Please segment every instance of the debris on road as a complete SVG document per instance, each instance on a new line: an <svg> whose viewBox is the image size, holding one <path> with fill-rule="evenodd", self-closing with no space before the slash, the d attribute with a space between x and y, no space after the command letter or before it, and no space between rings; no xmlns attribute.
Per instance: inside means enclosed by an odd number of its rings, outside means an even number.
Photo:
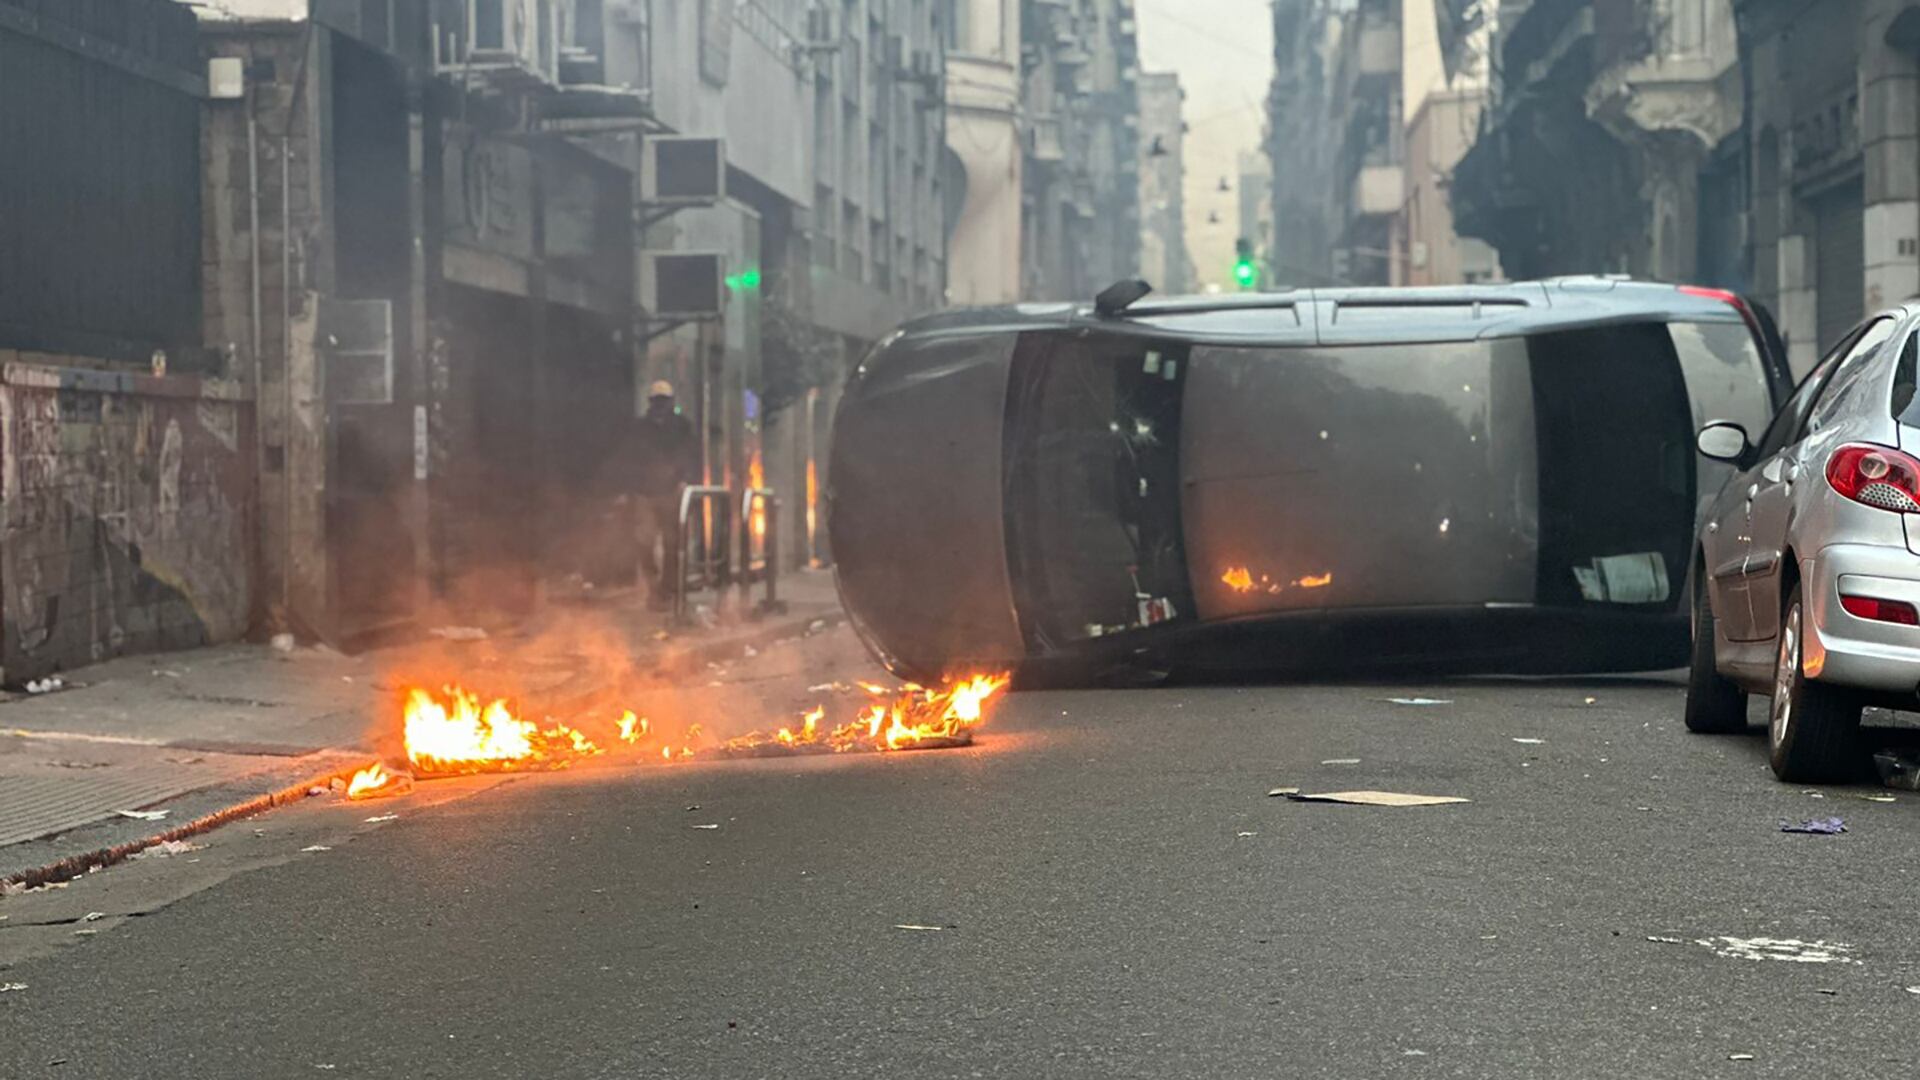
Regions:
<svg viewBox="0 0 1920 1080"><path fill-rule="evenodd" d="M120 817L144 821L157 821L166 818L170 812L166 810L118 810L114 813Z"/></svg>
<svg viewBox="0 0 1920 1080"><path fill-rule="evenodd" d="M107 913L98 911L92 911L85 914L80 921L89 923L101 920L107 917Z"/></svg>
<svg viewBox="0 0 1920 1080"><path fill-rule="evenodd" d="M1280 787L1269 790L1266 797L1279 797L1297 795L1300 790L1298 787Z"/></svg>
<svg viewBox="0 0 1920 1080"><path fill-rule="evenodd" d="M1259 834L1254 831L1240 831L1236 834L1238 838L1248 838L1257 836Z"/></svg>
<svg viewBox="0 0 1920 1080"><path fill-rule="evenodd" d="M939 932L944 931L947 927L940 926L913 924L897 924L893 927L897 930L919 932Z"/></svg>
<svg viewBox="0 0 1920 1080"><path fill-rule="evenodd" d="M1846 944L1790 939L1753 938L1745 939L1727 936L1698 939L1694 942L1723 958L1751 960L1771 960L1804 963L1825 963L1858 964L1850 955L1854 947Z"/></svg>
<svg viewBox="0 0 1920 1080"><path fill-rule="evenodd" d="M428 631L431 635L449 641L479 641L488 640L489 634L485 629L477 627L459 626L436 627Z"/></svg>
<svg viewBox="0 0 1920 1080"><path fill-rule="evenodd" d="M1645 940L1652 943L1680 945L1685 944L1684 940L1676 937L1652 935L1648 935Z"/></svg>
<svg viewBox="0 0 1920 1080"><path fill-rule="evenodd" d="M1834 835L1845 833L1847 829L1843 819L1839 817L1827 817L1806 819L1798 823L1782 821L1779 827L1780 832L1819 835Z"/></svg>
<svg viewBox="0 0 1920 1080"><path fill-rule="evenodd" d="M309 853L328 852L333 849L329 846L317 844L313 844L301 849L301 853Z"/></svg>
<svg viewBox="0 0 1920 1080"><path fill-rule="evenodd" d="M1409 807L1469 803L1470 799L1447 796L1433 796L1380 791L1365 790L1314 794L1290 793L1286 797L1295 802L1318 802L1387 807Z"/></svg>
<svg viewBox="0 0 1920 1080"><path fill-rule="evenodd" d="M271 638L271 646L274 650L284 654L292 653L296 645L296 639L292 633L278 633Z"/></svg>
<svg viewBox="0 0 1920 1080"><path fill-rule="evenodd" d="M204 850L205 846L181 840L168 840L152 846L129 857L136 859L150 856L163 858L181 855L197 851Z"/></svg>
<svg viewBox="0 0 1920 1080"><path fill-rule="evenodd" d="M1343 758L1339 759L1330 759L1321 761L1320 764L1324 766L1336 766L1355 765L1360 764L1361 759L1355 758Z"/></svg>
<svg viewBox="0 0 1920 1080"><path fill-rule="evenodd" d="M27 984L14 982L0 983L0 993L22 992L28 989Z"/></svg>
<svg viewBox="0 0 1920 1080"><path fill-rule="evenodd" d="M366 818L365 823L384 823L394 821L399 819L399 815L395 813L390 813Z"/></svg>
<svg viewBox="0 0 1920 1080"><path fill-rule="evenodd" d="M1907 791L1920 791L1920 753L1907 750L1887 749L1874 753L1873 760L1883 786Z"/></svg>
<svg viewBox="0 0 1920 1080"><path fill-rule="evenodd" d="M1584 704L1590 706L1594 705L1598 703L1598 698L1593 696L1588 696L1584 698Z"/></svg>
<svg viewBox="0 0 1920 1080"><path fill-rule="evenodd" d="M54 692L65 688L66 684L63 679L57 676L53 676L38 680L30 680L24 687L29 694L39 695Z"/></svg>
<svg viewBox="0 0 1920 1080"><path fill-rule="evenodd" d="M710 824L696 824L689 827L698 830L718 830L721 826L715 822Z"/></svg>
<svg viewBox="0 0 1920 1080"><path fill-rule="evenodd" d="M1419 697L1397 698L1388 699L1390 703L1403 706L1428 707L1454 704L1450 699L1442 699Z"/></svg>
<svg viewBox="0 0 1920 1080"><path fill-rule="evenodd" d="M1544 739L1529 737L1513 737L1511 741L1518 744L1527 745L1544 745Z"/></svg>
<svg viewBox="0 0 1920 1080"><path fill-rule="evenodd" d="M1728 1055L1728 1061L1751 1061L1755 1060L1755 1055L1748 1053L1733 1053Z"/></svg>

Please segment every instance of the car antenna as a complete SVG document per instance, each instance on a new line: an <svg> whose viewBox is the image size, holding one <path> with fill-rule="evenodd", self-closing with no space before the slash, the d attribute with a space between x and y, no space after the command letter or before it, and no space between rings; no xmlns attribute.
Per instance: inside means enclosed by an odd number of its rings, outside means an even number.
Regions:
<svg viewBox="0 0 1920 1080"><path fill-rule="evenodd" d="M1098 316L1109 318L1122 314L1132 305L1152 292L1152 286L1143 279L1123 279L1102 291L1095 297L1095 311Z"/></svg>

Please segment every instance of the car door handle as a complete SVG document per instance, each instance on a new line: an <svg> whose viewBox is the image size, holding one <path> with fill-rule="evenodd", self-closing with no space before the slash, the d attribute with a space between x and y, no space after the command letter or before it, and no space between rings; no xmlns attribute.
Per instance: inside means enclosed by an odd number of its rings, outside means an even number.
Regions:
<svg viewBox="0 0 1920 1080"><path fill-rule="evenodd" d="M1746 494L1747 501L1750 502L1755 499L1760 489L1760 485L1757 483L1750 485Z"/></svg>

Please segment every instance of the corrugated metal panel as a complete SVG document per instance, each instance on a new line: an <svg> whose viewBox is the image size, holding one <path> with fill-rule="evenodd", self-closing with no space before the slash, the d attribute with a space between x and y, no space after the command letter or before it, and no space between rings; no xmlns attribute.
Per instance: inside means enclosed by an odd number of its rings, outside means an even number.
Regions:
<svg viewBox="0 0 1920 1080"><path fill-rule="evenodd" d="M140 359L153 347L197 344L201 336L201 192L200 101L193 91L202 78L196 21L191 11L169 0L0 0L0 146L16 149L0 177L0 346Z"/></svg>
<svg viewBox="0 0 1920 1080"><path fill-rule="evenodd" d="M1854 181L1823 197L1814 204L1815 219L1817 332L1819 339L1816 352L1824 352L1864 317L1864 229L1861 182Z"/></svg>

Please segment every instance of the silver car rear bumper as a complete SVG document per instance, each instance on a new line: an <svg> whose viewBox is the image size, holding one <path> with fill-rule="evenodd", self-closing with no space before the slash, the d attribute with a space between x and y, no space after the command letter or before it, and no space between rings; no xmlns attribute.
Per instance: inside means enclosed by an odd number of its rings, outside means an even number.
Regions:
<svg viewBox="0 0 1920 1080"><path fill-rule="evenodd" d="M1839 544L1822 549L1816 559L1803 563L1807 615L1803 665L1807 677L1842 686L1885 693L1910 694L1920 688L1920 627L1862 619L1844 611L1839 600L1843 590L1849 595L1908 602L1920 609L1920 557L1903 547Z"/></svg>

